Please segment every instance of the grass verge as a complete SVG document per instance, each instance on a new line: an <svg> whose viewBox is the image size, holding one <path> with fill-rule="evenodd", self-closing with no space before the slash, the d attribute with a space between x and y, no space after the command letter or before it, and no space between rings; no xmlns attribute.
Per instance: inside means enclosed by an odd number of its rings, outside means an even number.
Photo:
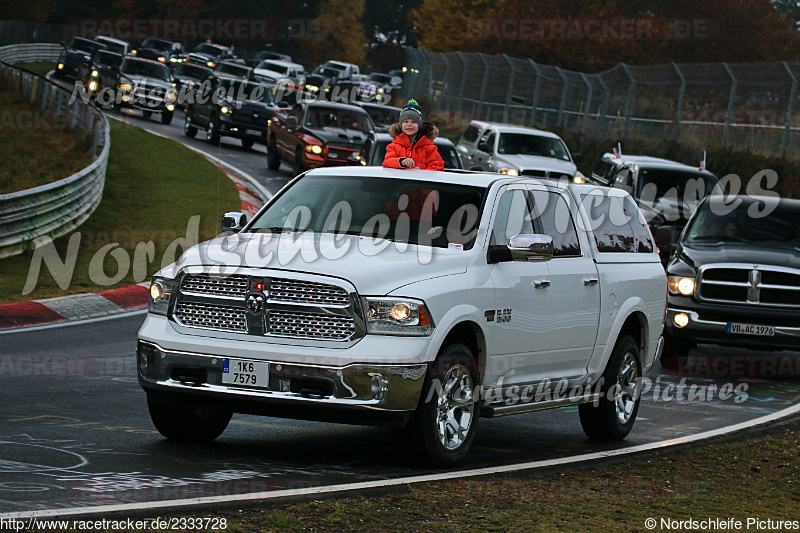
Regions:
<svg viewBox="0 0 800 533"><path fill-rule="evenodd" d="M38 61L36 62L19 62L14 64L15 67L27 70L43 76L56 68L56 62L48 61Z"/></svg>
<svg viewBox="0 0 800 533"><path fill-rule="evenodd" d="M416 531L647 531L645 519L657 519L656 531L668 531L659 520L740 519L744 532L748 518L767 520L800 520L800 423L794 423L748 439L654 453L645 457L566 472L546 474L520 473L516 475L413 486L400 493L374 497L349 497L289 505L264 505L213 514L228 519L227 533L244 533L254 531L341 531L374 532ZM682 531L693 530L689 525L670 529ZM785 527L771 530L792 530Z"/></svg>
<svg viewBox="0 0 800 533"><path fill-rule="evenodd" d="M0 168L0 195L20 191L47 184L68 177L91 163L91 144L88 132L69 128L65 120L48 110L40 110L21 97L7 90L0 90L0 160L4 161Z"/></svg>
<svg viewBox="0 0 800 533"><path fill-rule="evenodd" d="M96 211L75 233L79 234L80 243L73 274L68 277L69 269L56 268L54 272L42 263L33 293L22 294L35 255L30 253L0 260L0 303L5 303L103 290L145 280L161 267L164 255L173 241L186 235L190 219L197 215L199 241L210 238L218 233L219 216L226 211L240 211L240 204L235 185L216 166L177 142L149 134L140 128L111 119L111 149L103 198ZM62 263L65 259L68 243L74 233L55 240L55 248ZM137 243L153 243L152 254L136 253ZM69 287L59 287L53 274L70 279ZM181 251L179 247L170 257L177 258ZM105 246L107 253L97 253Z"/></svg>

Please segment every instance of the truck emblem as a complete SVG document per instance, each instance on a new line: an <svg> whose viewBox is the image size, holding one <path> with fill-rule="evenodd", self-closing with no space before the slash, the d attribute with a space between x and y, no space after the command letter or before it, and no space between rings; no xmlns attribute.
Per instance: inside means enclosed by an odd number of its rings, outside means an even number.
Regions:
<svg viewBox="0 0 800 533"><path fill-rule="evenodd" d="M265 301L264 295L259 294L250 294L247 298L246 303L247 307L251 312L256 313L260 312L263 308Z"/></svg>

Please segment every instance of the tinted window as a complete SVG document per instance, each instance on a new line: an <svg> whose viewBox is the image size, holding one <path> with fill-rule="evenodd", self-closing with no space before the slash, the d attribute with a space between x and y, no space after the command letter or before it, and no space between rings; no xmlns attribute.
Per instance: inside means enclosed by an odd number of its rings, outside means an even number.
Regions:
<svg viewBox="0 0 800 533"><path fill-rule="evenodd" d="M478 127L473 125L469 125L464 132L462 136L462 140L466 141L471 143L476 141L478 137L479 131Z"/></svg>
<svg viewBox="0 0 800 533"><path fill-rule="evenodd" d="M267 70L278 73L278 74L287 75L289 68L283 65L269 61L262 61L257 68Z"/></svg>
<svg viewBox="0 0 800 533"><path fill-rule="evenodd" d="M604 194L582 195L583 205L589 215L595 241L599 252L641 252L648 253L654 251L650 233L642 221L640 212L633 202L628 198L611 197Z"/></svg>
<svg viewBox="0 0 800 533"><path fill-rule="evenodd" d="M309 107L306 113L305 126L311 128L335 128L354 129L359 131L368 132L373 130L372 122L368 115L363 111L359 109L341 109L325 107Z"/></svg>
<svg viewBox="0 0 800 533"><path fill-rule="evenodd" d="M449 145L443 146L437 145L438 151L444 162L444 167L448 169L461 169L462 167L459 156L457 152L454 147Z"/></svg>
<svg viewBox="0 0 800 533"><path fill-rule="evenodd" d="M640 169L637 184L638 193L637 197L651 201L657 201L663 197L672 198L683 201L688 191L690 197L700 199L710 194L719 181L715 176L705 173L682 170L658 169Z"/></svg>
<svg viewBox="0 0 800 533"><path fill-rule="evenodd" d="M73 38L70 43L69 46L70 49L78 50L90 53L91 54L98 50L105 49L104 45L100 43L87 40L79 38Z"/></svg>
<svg viewBox="0 0 800 533"><path fill-rule="evenodd" d="M533 226L528 195L527 191L522 189L506 190L501 196L497 206L493 224L490 244L494 246L506 246L510 238L517 234L531 234L535 233Z"/></svg>
<svg viewBox="0 0 800 533"><path fill-rule="evenodd" d="M102 51L97 54L95 61L98 65L105 66L119 66L123 59L121 55L109 52Z"/></svg>
<svg viewBox="0 0 800 533"><path fill-rule="evenodd" d="M135 75L159 79L167 81L170 80L169 71L165 65L158 63L136 60L125 60L121 68L121 72L124 74Z"/></svg>
<svg viewBox="0 0 800 533"><path fill-rule="evenodd" d="M125 54L125 45L111 41L106 40L98 37L96 41L106 46L110 50L116 53L121 54Z"/></svg>
<svg viewBox="0 0 800 533"><path fill-rule="evenodd" d="M553 192L535 191L533 195L535 207L538 214L538 219L540 227L539 232L552 237L554 246L554 257L565 256L577 256L581 255L579 240L568 204L560 194Z"/></svg>
<svg viewBox="0 0 800 533"><path fill-rule="evenodd" d="M570 160L566 147L560 139L550 137L520 133L503 133L499 136L498 154L519 155L529 155L553 158L566 161Z"/></svg>
<svg viewBox="0 0 800 533"><path fill-rule="evenodd" d="M399 121L399 115L401 110L393 107L371 106L364 108L368 113L375 124L390 125Z"/></svg>
<svg viewBox="0 0 800 533"><path fill-rule="evenodd" d="M157 39L148 38L142 43L142 47L159 51L169 51L171 46L170 42Z"/></svg>

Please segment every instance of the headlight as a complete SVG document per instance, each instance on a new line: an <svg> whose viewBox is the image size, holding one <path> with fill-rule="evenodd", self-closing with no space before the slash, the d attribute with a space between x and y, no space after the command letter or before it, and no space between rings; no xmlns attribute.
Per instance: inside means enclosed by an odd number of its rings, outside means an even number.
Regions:
<svg viewBox="0 0 800 533"><path fill-rule="evenodd" d="M323 150L322 146L318 145L312 145L310 144L305 146L305 150L312 153L317 155L322 154Z"/></svg>
<svg viewBox="0 0 800 533"><path fill-rule="evenodd" d="M312 92L317 92L319 91L319 87L312 85L306 85L305 89Z"/></svg>
<svg viewBox="0 0 800 533"><path fill-rule="evenodd" d="M167 92L165 96L165 100L168 102L173 102L178 99L176 98L178 97L175 91L171 90Z"/></svg>
<svg viewBox="0 0 800 533"><path fill-rule="evenodd" d="M154 277L151 283L148 307L150 313L162 315L166 316L168 309L169 301L173 290L174 280L170 280L163 278L158 278Z"/></svg>
<svg viewBox="0 0 800 533"><path fill-rule="evenodd" d="M515 169L505 168L501 168L497 170L499 173L508 175L513 176L518 176L519 174L517 170Z"/></svg>
<svg viewBox="0 0 800 533"><path fill-rule="evenodd" d="M94 77L100 76L98 70L94 70L91 72L91 76Z"/></svg>
<svg viewBox="0 0 800 533"><path fill-rule="evenodd" d="M668 289L670 293L675 295L680 294L685 296L689 296L693 294L696 286L695 279L690 277L670 276L668 278Z"/></svg>
<svg viewBox="0 0 800 533"><path fill-rule="evenodd" d="M120 89L124 91L131 91L133 88L132 84L128 83L124 83L120 84Z"/></svg>
<svg viewBox="0 0 800 533"><path fill-rule="evenodd" d="M96 80L91 80L88 84L88 89L93 92L97 90L98 86L98 84Z"/></svg>
<svg viewBox="0 0 800 533"><path fill-rule="evenodd" d="M131 50L131 54L135 55L137 54L137 50L136 49L132 49L134 50Z"/></svg>
<svg viewBox="0 0 800 533"><path fill-rule="evenodd" d="M225 106L222 106L220 110L221 113L226 114L231 113L232 111L231 109Z"/></svg>
<svg viewBox="0 0 800 533"><path fill-rule="evenodd" d="M207 64L208 67L213 68L217 65L214 62L210 61L208 61Z"/></svg>
<svg viewBox="0 0 800 533"><path fill-rule="evenodd" d="M574 184L575 183L578 184L582 184L586 183L586 181L583 177L579 175L575 175L572 180Z"/></svg>
<svg viewBox="0 0 800 533"><path fill-rule="evenodd" d="M166 58L162 56L159 56L158 59L158 61L163 63L164 62L166 61Z"/></svg>
<svg viewBox="0 0 800 533"><path fill-rule="evenodd" d="M57 67L59 70L63 70L64 66L64 64L63 63L59 63Z"/></svg>
<svg viewBox="0 0 800 533"><path fill-rule="evenodd" d="M429 314L423 301L409 298L375 297L364 297L363 302L366 312L367 332L373 334L421 336L430 335L433 331L434 327Z"/></svg>

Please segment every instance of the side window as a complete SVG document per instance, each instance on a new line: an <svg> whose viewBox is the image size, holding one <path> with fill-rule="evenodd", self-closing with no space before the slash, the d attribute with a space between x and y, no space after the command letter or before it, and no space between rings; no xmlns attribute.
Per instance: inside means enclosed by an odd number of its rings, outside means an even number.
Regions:
<svg viewBox="0 0 800 533"><path fill-rule="evenodd" d="M554 257L581 256L579 240L568 204L564 198L556 192L549 191L545 194L534 193L533 196L541 233L552 237L554 246Z"/></svg>
<svg viewBox="0 0 800 533"><path fill-rule="evenodd" d="M486 142L487 142L489 136L492 132L491 130L487 129L481 136L479 141L478 144L480 144Z"/></svg>
<svg viewBox="0 0 800 533"><path fill-rule="evenodd" d="M505 190L498 202L493 223L490 244L497 246L505 246L513 235L524 233L534 233L529 200L527 191L521 189Z"/></svg>
<svg viewBox="0 0 800 533"><path fill-rule="evenodd" d="M496 135L493 131L489 136L487 140L485 142L488 146L488 153L493 153L496 139Z"/></svg>
<svg viewBox="0 0 800 533"><path fill-rule="evenodd" d="M633 232L634 238L634 242L633 247L634 251L642 253L653 253L654 249L654 241L651 233L641 212L634 201L630 196L626 196L623 200L623 206L624 212L629 221L629 224Z"/></svg>
<svg viewBox="0 0 800 533"><path fill-rule="evenodd" d="M598 252L633 252L637 250L634 244L636 240L633 230L628 222L621 199L617 197L612 197L605 194L582 195L584 207L589 215L591 228L593 232Z"/></svg>
<svg viewBox="0 0 800 533"><path fill-rule="evenodd" d="M466 129L462 135L462 140L468 142L473 143L477 140L479 131L477 127L473 125L469 125Z"/></svg>
<svg viewBox="0 0 800 533"><path fill-rule="evenodd" d="M627 167L621 167L613 177L612 187L624 190L629 193L632 193L633 189L633 172Z"/></svg>

